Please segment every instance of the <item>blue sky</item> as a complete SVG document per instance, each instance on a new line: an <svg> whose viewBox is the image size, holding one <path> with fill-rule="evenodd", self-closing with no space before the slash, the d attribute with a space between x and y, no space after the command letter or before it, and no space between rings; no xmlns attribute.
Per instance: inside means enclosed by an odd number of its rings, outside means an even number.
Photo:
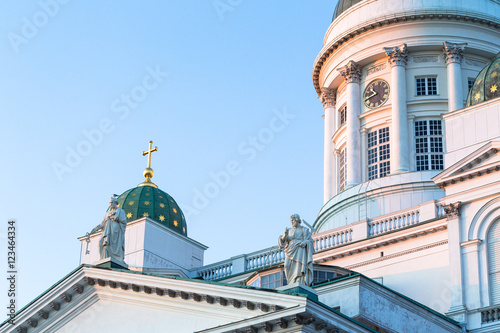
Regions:
<svg viewBox="0 0 500 333"><path fill-rule="evenodd" d="M0 3L0 142L2 152L0 206L0 264L7 272L7 220L17 219L18 308L23 306L79 265L80 245L77 239L100 222L107 208L110 194L121 193L143 181L142 173L147 161L142 155L151 139L160 150L153 155L154 182L177 200L187 217L188 236L208 246L205 264L275 245L278 237L289 224L289 216L296 212L312 224L322 206L323 138L323 110L312 84L311 73L314 59L322 47L323 37L330 23L336 1L247 1L243 0L175 1L89 1L47 0L27 2L9 0ZM201 201L197 195L206 193L214 178L229 167L237 170ZM0 293L7 306L7 284L0 284Z"/></svg>

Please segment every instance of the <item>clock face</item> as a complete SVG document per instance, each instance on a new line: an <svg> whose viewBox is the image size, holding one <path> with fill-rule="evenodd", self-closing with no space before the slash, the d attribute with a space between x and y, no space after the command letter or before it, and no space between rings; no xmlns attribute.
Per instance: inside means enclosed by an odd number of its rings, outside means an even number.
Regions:
<svg viewBox="0 0 500 333"><path fill-rule="evenodd" d="M382 106L388 100L390 92L390 87L387 81L382 79L378 79L371 82L365 89L363 95L363 100L365 107L373 109Z"/></svg>

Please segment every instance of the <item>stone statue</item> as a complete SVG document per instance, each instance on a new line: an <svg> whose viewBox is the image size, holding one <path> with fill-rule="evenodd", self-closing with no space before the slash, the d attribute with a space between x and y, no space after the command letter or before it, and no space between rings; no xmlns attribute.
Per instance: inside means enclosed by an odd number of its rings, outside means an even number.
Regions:
<svg viewBox="0 0 500 333"><path fill-rule="evenodd" d="M111 258L115 259L121 262L124 262L125 231L127 222L125 211L118 207L117 196L112 196L110 202L110 208L106 213L102 222L93 229L92 229L91 234L92 234L102 229L101 237L99 243L100 259Z"/></svg>
<svg viewBox="0 0 500 333"><path fill-rule="evenodd" d="M293 228L286 228L283 236L280 236L278 242L279 247L285 251L285 260L284 264L287 283L290 284L298 282L310 286L313 280L313 261L312 257L314 250L314 242L311 235L311 230L302 226L300 217L297 213L290 217Z"/></svg>

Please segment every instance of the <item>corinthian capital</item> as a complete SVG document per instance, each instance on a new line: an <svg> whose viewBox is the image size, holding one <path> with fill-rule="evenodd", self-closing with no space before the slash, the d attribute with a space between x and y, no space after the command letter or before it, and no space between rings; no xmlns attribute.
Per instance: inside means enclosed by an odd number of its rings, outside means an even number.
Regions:
<svg viewBox="0 0 500 333"><path fill-rule="evenodd" d="M332 89L325 88L321 88L321 93L319 97L319 98L323 105L325 109L334 107L336 102L336 93L337 92Z"/></svg>
<svg viewBox="0 0 500 333"><path fill-rule="evenodd" d="M443 47L444 54L444 58L447 63L447 64L452 63L461 63L464 55L466 43L461 43L459 44L447 42L443 42L444 48Z"/></svg>
<svg viewBox="0 0 500 333"><path fill-rule="evenodd" d="M448 220L452 220L450 219L458 218L460 215L460 207L462 206L461 202L454 202L456 203L452 203L446 204L442 203L441 205L443 208L445 215L446 213L447 219Z"/></svg>
<svg viewBox="0 0 500 333"><path fill-rule="evenodd" d="M338 69L337 69L344 78L345 79L347 83L359 83L361 78L361 72L359 67L356 62L350 60L347 65Z"/></svg>
<svg viewBox="0 0 500 333"><path fill-rule="evenodd" d="M408 56L407 44L401 44L403 45L393 47L391 48L384 48L384 49L386 53L389 58L389 63L391 67L398 66L406 66L407 62Z"/></svg>

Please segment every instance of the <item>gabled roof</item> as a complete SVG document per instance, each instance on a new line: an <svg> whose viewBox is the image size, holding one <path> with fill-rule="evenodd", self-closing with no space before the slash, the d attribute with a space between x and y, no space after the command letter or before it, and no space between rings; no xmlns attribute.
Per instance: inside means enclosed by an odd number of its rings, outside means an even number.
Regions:
<svg viewBox="0 0 500 333"><path fill-rule="evenodd" d="M285 321L290 325L298 325L303 315L314 316L314 322L324 327L337 328L356 327L352 332L373 332L356 321L331 310L311 310L312 302L306 297L282 293L275 290L264 289L192 279L162 276L119 269L82 265L73 271L15 314L14 325L6 321L0 326L0 332L10 332L14 330L21 332L54 331L73 325L86 325L86 329L91 330L105 321L118 330L122 327L125 331L136 330L138 325L168 325L176 332L190 332L249 319L253 324L272 326ZM134 317L120 315L121 319L113 315L124 307L127 313L134 313ZM94 319L89 322L88 316L89 310ZM148 330L148 326L140 326L143 330ZM306 321L301 324L307 325L313 322ZM155 323L155 318L163 318ZM127 326L129 319L131 324Z"/></svg>
<svg viewBox="0 0 500 333"><path fill-rule="evenodd" d="M451 184L462 182L494 172L498 172L500 169L500 154L497 153L500 151L500 141L492 141L479 148L432 178L432 179L438 186L442 188Z"/></svg>

